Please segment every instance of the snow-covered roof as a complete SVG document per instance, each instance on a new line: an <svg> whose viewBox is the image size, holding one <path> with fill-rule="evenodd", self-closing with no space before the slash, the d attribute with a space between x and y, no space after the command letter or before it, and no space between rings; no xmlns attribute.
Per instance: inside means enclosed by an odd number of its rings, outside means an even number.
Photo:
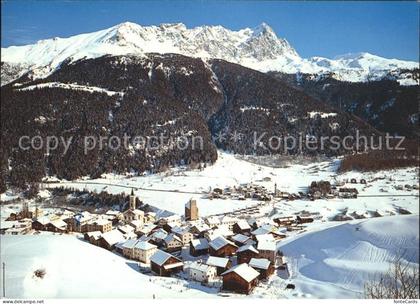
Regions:
<svg viewBox="0 0 420 304"><path fill-rule="evenodd" d="M165 230L161 229L160 229L156 231L152 234L152 236L153 238L158 239L162 239L162 240L166 238L168 234Z"/></svg>
<svg viewBox="0 0 420 304"><path fill-rule="evenodd" d="M114 210L113 210L109 210L104 214L113 216L117 216L122 212Z"/></svg>
<svg viewBox="0 0 420 304"><path fill-rule="evenodd" d="M172 233L168 235L164 238L164 241L167 245L170 242L175 240L182 243L181 239L177 236L174 234Z"/></svg>
<svg viewBox="0 0 420 304"><path fill-rule="evenodd" d="M247 221L243 220L241 220L236 223L241 230L244 230L251 229L251 228Z"/></svg>
<svg viewBox="0 0 420 304"><path fill-rule="evenodd" d="M249 251L247 250L254 252L258 254L259 253L257 249L256 250L254 246L250 244L246 244L246 245L240 247L237 251L238 254L238 252Z"/></svg>
<svg viewBox="0 0 420 304"><path fill-rule="evenodd" d="M89 238L92 237L96 240L98 240L101 236L102 235L101 231L94 231L90 232L87 232L87 235Z"/></svg>
<svg viewBox="0 0 420 304"><path fill-rule="evenodd" d="M225 238L221 236L220 236L216 238L209 243L209 246L215 250L218 250L223 247L229 244L236 247L233 243L229 241Z"/></svg>
<svg viewBox="0 0 420 304"><path fill-rule="evenodd" d="M49 223L50 221L50 220L47 216L43 216L38 218L37 219L36 221L43 225L45 225Z"/></svg>
<svg viewBox="0 0 420 304"><path fill-rule="evenodd" d="M276 243L271 241L261 241L263 242L258 242L257 248L258 250L262 250L275 251L276 249Z"/></svg>
<svg viewBox="0 0 420 304"><path fill-rule="evenodd" d="M172 227L172 232L177 234L182 235L189 233L190 233L188 229L187 228L183 228L177 226L173 228Z"/></svg>
<svg viewBox="0 0 420 304"><path fill-rule="evenodd" d="M275 240L272 234L263 234L259 235L256 235L256 238L257 242L274 241L275 241Z"/></svg>
<svg viewBox="0 0 420 304"><path fill-rule="evenodd" d="M253 235L257 235L266 234L270 232L272 230L267 229L264 227L259 227L259 228L251 232Z"/></svg>
<svg viewBox="0 0 420 304"><path fill-rule="evenodd" d="M102 233L102 238L111 246L116 244L116 243L125 241L124 235L119 231L117 230L112 230L103 234Z"/></svg>
<svg viewBox="0 0 420 304"><path fill-rule="evenodd" d="M151 261L160 266L164 264L169 258L173 257L172 255L166 252L161 250L157 250L155 254L152 255L151 260Z"/></svg>
<svg viewBox="0 0 420 304"><path fill-rule="evenodd" d="M166 270L178 267L182 267L184 265L183 262L179 261L181 262L178 262L170 264L164 266L163 268Z"/></svg>
<svg viewBox="0 0 420 304"><path fill-rule="evenodd" d="M248 236L241 234L237 234L232 237L232 240L236 241L234 242L244 243L250 239Z"/></svg>
<svg viewBox="0 0 420 304"><path fill-rule="evenodd" d="M227 225L220 225L214 230L210 230L206 232L207 235L209 239L213 240L220 236L229 236L233 235L233 232L229 228Z"/></svg>
<svg viewBox="0 0 420 304"><path fill-rule="evenodd" d="M148 242L144 241L138 241L140 242L136 243L134 247L137 249L144 250L150 250L156 248L157 248L157 246Z"/></svg>
<svg viewBox="0 0 420 304"><path fill-rule="evenodd" d="M229 216L224 216L221 221L221 223L225 223L224 224L237 222L237 219Z"/></svg>
<svg viewBox="0 0 420 304"><path fill-rule="evenodd" d="M138 240L134 239L130 239L126 241L122 244L121 248L122 247L123 248L130 249L135 248L133 247L137 244Z"/></svg>
<svg viewBox="0 0 420 304"><path fill-rule="evenodd" d="M216 217L208 217L206 220L209 225L216 225L220 224L220 220Z"/></svg>
<svg viewBox="0 0 420 304"><path fill-rule="evenodd" d="M80 222L84 221L88 221L94 218L94 216L88 212L87 211L83 211L83 212L76 214L74 217L75 220L80 223Z"/></svg>
<svg viewBox="0 0 420 304"><path fill-rule="evenodd" d="M223 276L229 273L234 272L245 280L245 281L250 282L259 276L259 272L254 269L246 264L245 263L237 265L226 271L221 274Z"/></svg>
<svg viewBox="0 0 420 304"><path fill-rule="evenodd" d="M152 223L148 223L144 225L140 230L140 232L142 232L146 234L151 232L151 231L157 227L158 226Z"/></svg>
<svg viewBox="0 0 420 304"><path fill-rule="evenodd" d="M3 221L2 219L1 224L1 229L8 229L13 227L17 222L18 221Z"/></svg>
<svg viewBox="0 0 420 304"><path fill-rule="evenodd" d="M194 249L199 250L207 249L209 248L209 244L207 239L203 238L199 239L194 239L191 241L191 245Z"/></svg>
<svg viewBox="0 0 420 304"><path fill-rule="evenodd" d="M134 227L131 226L127 224L128 225L120 226L118 227L118 231L119 230L125 234L129 233L134 231Z"/></svg>
<svg viewBox="0 0 420 304"><path fill-rule="evenodd" d="M189 263L188 268L193 269L197 271L202 271L200 272L208 273L211 269L215 269L213 268L215 267L207 264L204 264L200 262L194 262L190 264Z"/></svg>
<svg viewBox="0 0 420 304"><path fill-rule="evenodd" d="M257 258L252 258L249 263L249 266L260 269L265 269L265 270L269 268L271 262L267 259Z"/></svg>
<svg viewBox="0 0 420 304"><path fill-rule="evenodd" d="M97 219L91 222L94 224L99 225L106 225L110 223L112 223L108 220L103 218L98 218L100 219Z"/></svg>
<svg viewBox="0 0 420 304"><path fill-rule="evenodd" d="M134 227L135 228L141 228L143 225L143 221L141 220L134 220L128 223L129 225Z"/></svg>
<svg viewBox="0 0 420 304"><path fill-rule="evenodd" d="M199 232L203 232L209 230L210 228L207 224L203 223L201 224L197 224L192 227L192 228L195 227Z"/></svg>
<svg viewBox="0 0 420 304"><path fill-rule="evenodd" d="M224 268L227 267L229 260L228 258L223 258L219 257L209 256L206 262L207 265Z"/></svg>
<svg viewBox="0 0 420 304"><path fill-rule="evenodd" d="M60 219L56 220L55 220L50 223L55 227L59 229L65 229L67 227L67 223Z"/></svg>

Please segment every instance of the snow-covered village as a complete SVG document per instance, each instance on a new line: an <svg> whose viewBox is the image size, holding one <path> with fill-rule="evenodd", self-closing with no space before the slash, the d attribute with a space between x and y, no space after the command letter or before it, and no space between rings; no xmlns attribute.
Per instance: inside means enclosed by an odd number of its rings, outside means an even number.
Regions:
<svg viewBox="0 0 420 304"><path fill-rule="evenodd" d="M419 260L419 80L419 3L414 1L350 1L156 0L58 1L2 0L1 5L2 37L1 43L0 246L0 302L6 304L82 303L187 302L238 301L312 303L329 302L376 303L417 303L420 297Z"/></svg>
<svg viewBox="0 0 420 304"><path fill-rule="evenodd" d="M418 168L410 168L372 173L351 172L344 174L337 173L337 162L324 162L275 168L253 163L220 151L219 160L212 166L202 169L177 168L168 172L137 177L112 175L97 180L85 179L69 182L50 179L43 182L38 197L31 200L21 199L8 192L2 195L2 259L6 265L6 289L10 296L68 297L74 292L83 297L100 297L107 294L107 289L122 280L124 284L112 291L114 297L143 297L148 298L225 296L223 297L303 298L308 297L363 298L364 281L379 269L386 270L390 261L403 249L407 251L405 258L413 264L418 260ZM94 197L104 193L123 194L120 202L108 208ZM354 189L354 196L343 195L343 189ZM142 284L143 288L130 288L136 284ZM108 277L105 285L99 277ZM315 184L326 184L319 190Z"/></svg>

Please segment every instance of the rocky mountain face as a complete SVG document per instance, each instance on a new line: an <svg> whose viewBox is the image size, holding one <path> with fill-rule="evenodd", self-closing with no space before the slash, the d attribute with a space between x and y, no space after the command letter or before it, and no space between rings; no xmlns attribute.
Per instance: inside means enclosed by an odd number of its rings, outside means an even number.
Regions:
<svg viewBox="0 0 420 304"><path fill-rule="evenodd" d="M322 100L334 107L357 116L363 119L382 132L387 132L394 135L396 134L410 138L415 139L420 135L418 127L419 122L418 105L418 86L405 86L401 84L393 78L374 81L354 83L350 82L340 81L328 75L321 77L310 74L299 74L299 75L271 72L269 74L277 79L281 80L317 99ZM408 72L416 79L419 79L419 69Z"/></svg>
<svg viewBox="0 0 420 304"><path fill-rule="evenodd" d="M2 48L1 62L5 63L2 73L19 77L28 71L33 79L43 78L49 75L66 62L72 62L82 59L96 58L105 55L125 55L134 54L141 57L150 52L165 54L170 53L182 54L186 56L210 59L220 59L245 66L262 72L275 71L286 73L306 73L320 75L329 75L338 80L354 82L362 82L393 77L405 85L416 85L417 81L413 79L411 74L402 71L418 68L418 63L393 59L387 59L367 53L348 54L331 59L322 57L302 58L286 39L279 38L269 26L264 23L252 29L248 28L237 31L233 31L220 26L202 26L190 29L183 24L162 24L158 26L141 26L134 23L126 22L107 29L91 33L77 35L67 38L57 38L42 40L32 45ZM2 78L2 84L8 83L13 78L9 77Z"/></svg>
<svg viewBox="0 0 420 304"><path fill-rule="evenodd" d="M2 150L2 181L23 187L28 181L36 181L47 175L70 179L88 175L95 177L107 172L129 172L160 171L172 166L183 164L194 166L200 163L213 163L217 158L217 146L238 153L254 154L289 153L336 155L346 152L341 150L325 149L283 151L269 148L268 141L271 136L339 136L354 135L357 129L364 134L377 133L373 128L359 119L336 109L266 74L221 60L204 60L173 54L147 54L143 56L107 56L64 64L49 76L35 81L25 76L1 88ZM51 151L18 149L20 136L39 137L45 140L49 135L72 141L66 152L64 144L58 144L58 149ZM107 140L102 146L97 145L86 153L84 138L89 137L109 139L113 137L123 138L126 134L129 138L127 147L115 150ZM180 148L177 144L180 139L193 141L194 136L202 138L202 145L189 145L187 149ZM148 138L152 142L145 146L132 140L137 136ZM260 139L261 145L255 145L254 134L266 134ZM240 133L239 138L233 138L232 133ZM166 140L157 139L161 134L165 135ZM219 137L220 133L226 134L225 138Z"/></svg>

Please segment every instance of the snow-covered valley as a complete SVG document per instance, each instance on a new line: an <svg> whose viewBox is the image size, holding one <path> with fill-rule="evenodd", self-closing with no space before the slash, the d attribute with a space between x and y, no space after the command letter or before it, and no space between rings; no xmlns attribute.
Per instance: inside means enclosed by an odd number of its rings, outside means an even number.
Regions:
<svg viewBox="0 0 420 304"><path fill-rule="evenodd" d="M395 186L414 185L418 184L418 171L414 168L404 168L390 171L368 172L348 172L343 174L337 173L339 159L307 164L291 164L278 168L256 164L239 158L232 154L220 151L217 163L202 170L191 170L176 168L163 173L135 177L107 174L98 179L82 179L74 181L62 181L45 185L52 188L62 186L99 192L103 191L111 193L129 193L133 187L135 194L144 202L160 209L165 210L178 214L184 214L184 204L191 198L196 199L201 216L206 216L230 212L253 206L260 206L261 211L270 212L273 206L277 212L287 216L303 210L314 212L319 212L326 218L332 217L348 207L348 213L355 212L362 214L373 211L377 211L383 215L389 214L399 207L404 208L413 213L419 213L418 191L397 190ZM366 179L369 184L347 184L359 189L359 197L355 199L332 198L313 201L296 199L292 201L276 200L270 204L265 204L252 199L243 200L231 199L207 199L206 194L212 189L238 186L245 183L251 183L263 186L272 192L276 184L279 190L291 193L305 192L312 181L327 180L334 182L353 179Z"/></svg>

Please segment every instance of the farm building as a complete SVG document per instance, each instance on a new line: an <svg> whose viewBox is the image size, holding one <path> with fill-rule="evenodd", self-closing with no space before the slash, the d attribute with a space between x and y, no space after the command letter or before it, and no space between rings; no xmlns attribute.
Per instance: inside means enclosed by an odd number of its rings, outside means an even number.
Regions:
<svg viewBox="0 0 420 304"><path fill-rule="evenodd" d="M257 257L259 253L257 249L252 245L250 243L239 248L236 253L237 253L237 258L238 264L247 263L253 258Z"/></svg>
<svg viewBox="0 0 420 304"><path fill-rule="evenodd" d="M182 241L179 237L172 233L171 233L164 238L163 243L165 250L169 252L173 252L181 250L183 245Z"/></svg>
<svg viewBox="0 0 420 304"><path fill-rule="evenodd" d="M190 228L190 232L194 235L198 236L199 237L203 237L206 231L207 231L211 228L206 224L203 224L199 225L195 225Z"/></svg>
<svg viewBox="0 0 420 304"><path fill-rule="evenodd" d="M112 231L102 234L100 239L99 242L99 246L106 249L110 250L114 249L116 244L125 241L124 235L119 231L117 230L112 230Z"/></svg>
<svg viewBox="0 0 420 304"><path fill-rule="evenodd" d="M245 235L241 234L237 234L229 238L238 246L242 246L246 244L251 243L253 242L251 238Z"/></svg>
<svg viewBox="0 0 420 304"><path fill-rule="evenodd" d="M235 234L247 234L251 232L251 228L249 224L244 220L240 220L234 224L232 229Z"/></svg>
<svg viewBox="0 0 420 304"><path fill-rule="evenodd" d="M45 226L45 230L47 231L59 233L65 233L67 230L67 223L60 219L49 222Z"/></svg>
<svg viewBox="0 0 420 304"><path fill-rule="evenodd" d="M161 250L158 250L151 256L150 260L151 266L151 270L160 276L169 276L172 274L179 272L183 270L183 262L179 259L170 254L165 252Z"/></svg>
<svg viewBox="0 0 420 304"><path fill-rule="evenodd" d="M223 258L211 256L209 256L206 262L207 265L216 267L217 273L219 275L227 270L231 267L231 261L227 258Z"/></svg>
<svg viewBox="0 0 420 304"><path fill-rule="evenodd" d="M199 238L201 239L194 239L190 241L190 255L194 256L198 256L207 254L209 250L209 245L208 240L204 238Z"/></svg>
<svg viewBox="0 0 420 304"><path fill-rule="evenodd" d="M102 233L99 231L91 231L93 232L89 232L85 233L84 238L89 241L89 243L93 244L94 245L99 246L99 243L102 236Z"/></svg>
<svg viewBox="0 0 420 304"><path fill-rule="evenodd" d="M46 226L50 221L50 220L47 216L43 216L39 218L32 222L32 228L35 230L42 230L40 231L46 230Z"/></svg>
<svg viewBox="0 0 420 304"><path fill-rule="evenodd" d="M242 264L235 266L221 274L223 278L223 290L226 290L234 292L239 293L249 294L258 283L258 277L260 273L251 267L246 264Z"/></svg>
<svg viewBox="0 0 420 304"><path fill-rule="evenodd" d="M221 236L219 236L210 242L209 245L210 250L209 251L212 256L222 257L233 256L238 248L236 245L229 241L225 238Z"/></svg>
<svg viewBox="0 0 420 304"><path fill-rule="evenodd" d="M264 258L269 260L273 263L277 262L276 261L277 254L276 243L271 241L261 241L263 242L258 242L257 249L259 252L258 257L260 258Z"/></svg>
<svg viewBox="0 0 420 304"><path fill-rule="evenodd" d="M266 279L274 273L274 264L267 259L253 258L249 261L249 265L260 273L259 278L260 279Z"/></svg>

